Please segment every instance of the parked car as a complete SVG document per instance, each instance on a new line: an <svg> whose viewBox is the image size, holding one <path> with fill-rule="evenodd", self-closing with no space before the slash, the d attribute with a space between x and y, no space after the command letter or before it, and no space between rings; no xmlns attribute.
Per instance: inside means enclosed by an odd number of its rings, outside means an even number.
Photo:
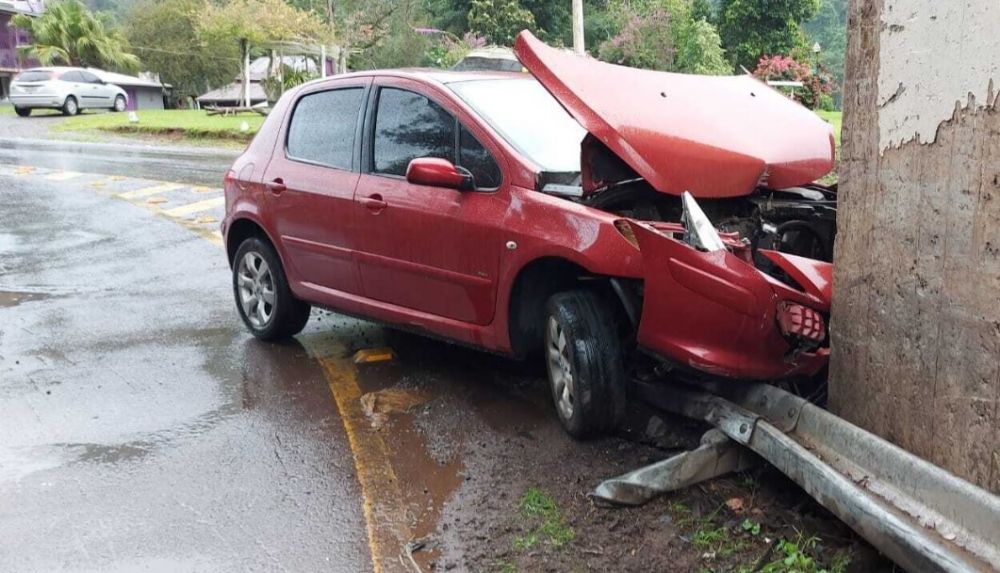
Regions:
<svg viewBox="0 0 1000 573"><path fill-rule="evenodd" d="M32 68L21 73L12 80L10 88L10 100L19 116L28 117L34 109L60 109L64 115L72 116L77 114L83 109L99 108L119 112L125 111L129 99L123 88L105 82L92 72L85 69L64 67Z"/></svg>
<svg viewBox="0 0 1000 573"><path fill-rule="evenodd" d="M372 71L318 80L286 93L225 177L226 215L222 224L238 312L253 335L268 341L300 333L314 305L519 358L544 355L553 398L561 423L575 437L611 431L622 419L628 380L672 373L692 381L783 379L816 375L827 363L831 264L762 247L738 230L775 234L768 208L783 202L791 213L829 206L833 192L810 183L833 168L832 129L812 113L750 77L714 78L676 75L613 66L551 48L524 32L514 48L530 74L496 72ZM730 230L717 230L706 213L722 218Z"/></svg>

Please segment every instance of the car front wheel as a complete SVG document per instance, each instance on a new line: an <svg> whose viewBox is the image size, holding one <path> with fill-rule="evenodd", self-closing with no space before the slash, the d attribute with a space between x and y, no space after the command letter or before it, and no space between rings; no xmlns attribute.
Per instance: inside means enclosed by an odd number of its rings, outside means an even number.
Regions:
<svg viewBox="0 0 1000 573"><path fill-rule="evenodd" d="M26 117L30 116L32 112L32 108L16 107L15 105L15 112L18 116L22 117Z"/></svg>
<svg viewBox="0 0 1000 573"><path fill-rule="evenodd" d="M119 95L115 98L114 105L111 111L118 112L125 112L127 105L126 99L123 95Z"/></svg>
<svg viewBox="0 0 1000 573"><path fill-rule="evenodd" d="M307 323L310 312L310 305L295 298L290 289L279 258L270 244L258 238L250 238L242 243L236 253L233 266L233 287L238 311L244 323L254 336L262 340L277 340L287 338L299 333Z"/></svg>
<svg viewBox="0 0 1000 573"><path fill-rule="evenodd" d="M69 116L73 116L78 115L79 111L78 103L75 97L69 95L66 99L62 108L63 115Z"/></svg>
<svg viewBox="0 0 1000 573"><path fill-rule="evenodd" d="M627 377L621 342L616 328L615 316L608 304L595 292L576 290L553 295L548 301L545 329L545 356L551 392L559 419L566 431L575 438L586 438L608 433L616 429L624 416Z"/></svg>

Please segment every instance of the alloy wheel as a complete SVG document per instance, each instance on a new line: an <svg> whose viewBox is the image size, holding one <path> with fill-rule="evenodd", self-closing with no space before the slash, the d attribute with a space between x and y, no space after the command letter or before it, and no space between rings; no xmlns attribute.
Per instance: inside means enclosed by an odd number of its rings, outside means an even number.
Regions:
<svg viewBox="0 0 1000 573"><path fill-rule="evenodd" d="M275 305L275 289L274 280L271 269L259 252L249 251L244 256L240 262L237 274L238 280L238 289L241 307L248 320L254 328L261 329L266 328L274 315Z"/></svg>
<svg viewBox="0 0 1000 573"><path fill-rule="evenodd" d="M565 331L554 317L549 317L546 332L546 343L547 365L550 382L557 407L564 419L570 419L573 415L575 400L575 392L574 377L570 355L570 350Z"/></svg>

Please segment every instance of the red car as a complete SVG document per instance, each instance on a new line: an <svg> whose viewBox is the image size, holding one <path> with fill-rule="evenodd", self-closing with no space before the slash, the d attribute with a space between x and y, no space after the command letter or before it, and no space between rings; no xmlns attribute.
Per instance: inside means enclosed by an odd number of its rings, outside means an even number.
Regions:
<svg viewBox="0 0 1000 573"><path fill-rule="evenodd" d="M531 74L427 71L359 72L311 82L287 93L274 108L254 140L225 176L226 216L222 224L239 314L253 334L266 341L298 334L314 305L515 357L545 356L555 407L565 428L575 437L611 431L623 416L626 384L632 377L672 371L692 379L779 379L817 374L828 361L825 319L830 305L831 266L818 260L762 248L760 239L823 259L833 235L823 233L822 215L836 204L831 190L810 183L833 168L833 140L830 127L809 111L749 77L697 77L623 68L550 48L523 32L514 49Z"/></svg>

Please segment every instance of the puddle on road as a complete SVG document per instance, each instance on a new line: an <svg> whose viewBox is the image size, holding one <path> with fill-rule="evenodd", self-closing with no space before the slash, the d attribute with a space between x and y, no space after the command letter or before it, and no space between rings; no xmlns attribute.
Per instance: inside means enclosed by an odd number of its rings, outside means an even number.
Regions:
<svg viewBox="0 0 1000 573"><path fill-rule="evenodd" d="M467 478L464 454L478 443L476 434L469 431L470 426L485 426L499 433L522 438L547 419L544 392L522 392L527 377L511 371L511 366L496 368L499 360L475 351L403 333L375 329L354 333L353 340L358 343L390 346L397 356L394 361L356 365L357 381L363 392L361 406L373 428L381 434L389 451L390 461L401 491L406 520L413 538L405 541L426 543L425 547L412 555L424 571L441 558L440 539L435 538L444 508Z"/></svg>
<svg viewBox="0 0 1000 573"><path fill-rule="evenodd" d="M4 291L0 290L0 308L4 308L13 307L25 302L48 299L54 296L46 293L22 291Z"/></svg>

